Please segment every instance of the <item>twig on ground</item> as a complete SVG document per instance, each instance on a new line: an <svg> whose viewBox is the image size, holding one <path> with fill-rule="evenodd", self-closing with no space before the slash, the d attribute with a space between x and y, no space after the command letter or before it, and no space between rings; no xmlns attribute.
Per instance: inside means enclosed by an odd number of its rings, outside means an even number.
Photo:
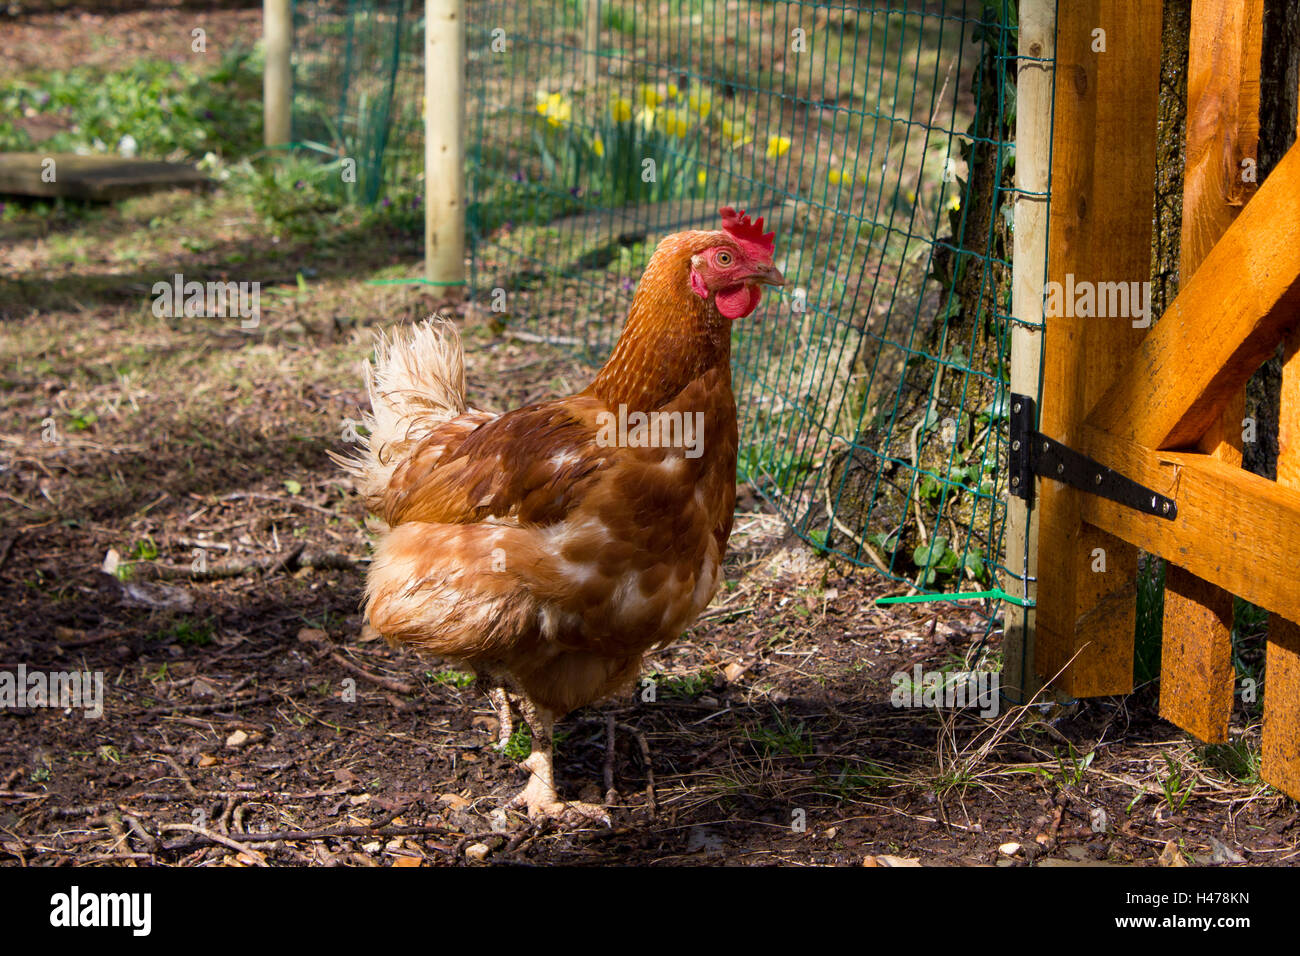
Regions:
<svg viewBox="0 0 1300 956"><path fill-rule="evenodd" d="M637 740L645 766L645 771L647 780L646 794L649 813L653 817L657 812L657 801L655 789L655 780L650 748L647 739L643 733L633 726L619 722L615 727L630 734Z"/></svg>
<svg viewBox="0 0 1300 956"><path fill-rule="evenodd" d="M207 828L193 824L183 823L162 824L159 832L179 830L192 833L247 855L258 867L268 867L265 857L262 853L230 837L215 832Z"/></svg>
<svg viewBox="0 0 1300 956"><path fill-rule="evenodd" d="M265 500L287 505L306 508L335 518L344 517L340 512L326 508L298 498L286 497L255 492L238 492L222 496L219 500L225 502L245 500Z"/></svg>
<svg viewBox="0 0 1300 956"><path fill-rule="evenodd" d="M334 662L345 669L370 682L398 694L411 695L415 693L415 688L408 683L373 673L349 661L333 649L333 645L326 639L317 637L301 637L305 631L300 633L299 639L329 652L329 658Z"/></svg>
<svg viewBox="0 0 1300 956"><path fill-rule="evenodd" d="M176 565L147 562L134 563L130 565L133 579L148 580L190 579L197 580L209 580L237 577L256 572L277 573L284 570L293 571L303 568L319 570L347 570L368 563L369 557L357 557L333 551L308 551L302 545L285 554L256 557L210 565L201 570L195 570L191 565Z"/></svg>
<svg viewBox="0 0 1300 956"><path fill-rule="evenodd" d="M606 716L606 752L603 769L605 789L605 803L609 805L614 803L618 797L615 789L616 725L616 717L611 713Z"/></svg>

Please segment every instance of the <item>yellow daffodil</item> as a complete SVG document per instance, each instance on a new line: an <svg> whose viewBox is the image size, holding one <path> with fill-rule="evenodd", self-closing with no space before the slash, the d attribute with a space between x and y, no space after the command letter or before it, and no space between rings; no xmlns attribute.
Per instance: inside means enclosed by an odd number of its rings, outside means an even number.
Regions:
<svg viewBox="0 0 1300 956"><path fill-rule="evenodd" d="M792 142L790 138L781 136L774 136L769 138L766 154L768 158L777 158L789 151Z"/></svg>
<svg viewBox="0 0 1300 956"><path fill-rule="evenodd" d="M735 147L742 146L751 141L744 124L743 121L734 121L726 119L722 119L720 125L723 135L730 139Z"/></svg>
<svg viewBox="0 0 1300 956"><path fill-rule="evenodd" d="M638 97L641 103L648 108L653 108L659 105L663 101L664 97L654 87L647 84L641 84L638 88Z"/></svg>
<svg viewBox="0 0 1300 956"><path fill-rule="evenodd" d="M627 98L619 97L614 100L611 106L611 115L614 122L619 123L628 122L632 117L632 104Z"/></svg>
<svg viewBox="0 0 1300 956"><path fill-rule="evenodd" d="M707 180L707 174L706 170L701 169L697 174L697 182L701 185L706 184Z"/></svg>
<svg viewBox="0 0 1300 956"><path fill-rule="evenodd" d="M693 92L688 97L688 106L692 110L702 119L707 118L711 110L712 103L710 95L706 92Z"/></svg>
<svg viewBox="0 0 1300 956"><path fill-rule="evenodd" d="M654 129L657 110L650 108L645 108L638 113L636 117L636 123L648 132Z"/></svg>
<svg viewBox="0 0 1300 956"><path fill-rule="evenodd" d="M668 97L674 99L678 97L679 93L679 89L676 84L670 82L667 86L667 91Z"/></svg>
<svg viewBox="0 0 1300 956"><path fill-rule="evenodd" d="M959 211L961 208L961 198L960 194L955 194L950 200L947 205L950 210L955 211Z"/></svg>
<svg viewBox="0 0 1300 956"><path fill-rule="evenodd" d="M595 155L602 158L605 154L605 148L602 139L598 136L594 138L592 145L592 150Z"/></svg>
<svg viewBox="0 0 1300 956"><path fill-rule="evenodd" d="M833 185L839 185L845 178L841 170L836 168L831 168L828 172L828 181Z"/></svg>
<svg viewBox="0 0 1300 956"><path fill-rule="evenodd" d="M660 120L659 125L663 132L676 137L684 137L689 133L690 129L689 115L684 110L665 110L660 112Z"/></svg>
<svg viewBox="0 0 1300 956"><path fill-rule="evenodd" d="M547 118L548 124L556 128L570 120L572 110L571 103L560 93L547 94L539 94L539 101L536 108L539 113Z"/></svg>

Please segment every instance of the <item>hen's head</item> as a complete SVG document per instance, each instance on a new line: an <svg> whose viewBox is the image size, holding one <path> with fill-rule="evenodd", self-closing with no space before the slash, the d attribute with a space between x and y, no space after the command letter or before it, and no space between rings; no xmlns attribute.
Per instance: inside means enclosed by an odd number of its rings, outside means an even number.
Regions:
<svg viewBox="0 0 1300 956"><path fill-rule="evenodd" d="M712 299L722 316L733 320L747 316L755 310L760 302L762 285L782 286L785 280L772 261L775 233L763 233L763 218L752 223L745 213L727 207L720 210L724 228L708 235L707 243L690 257L689 281L692 291L706 301Z"/></svg>

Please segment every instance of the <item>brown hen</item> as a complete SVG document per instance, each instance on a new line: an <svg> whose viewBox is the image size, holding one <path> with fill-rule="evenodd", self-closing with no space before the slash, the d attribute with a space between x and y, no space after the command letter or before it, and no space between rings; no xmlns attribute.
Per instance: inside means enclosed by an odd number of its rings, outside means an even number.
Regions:
<svg viewBox="0 0 1300 956"><path fill-rule="evenodd" d="M710 601L719 579L735 506L737 425L730 366L731 321L749 315L760 302L760 285L785 282L772 263L773 237L742 213L722 209L723 229L672 234L659 244L636 291L625 328L608 363L582 393L496 415L467 408L461 343L453 325L427 323L379 343L376 365L366 369L373 412L367 444L356 459L340 460L352 473L369 510L389 525L376 547L366 590L368 620L386 638L462 663L477 672L500 719L500 744L505 745L520 715L531 728L530 781L510 805L526 807L531 818L608 819L601 807L559 802L552 772L552 721L635 681L645 651L676 639Z"/></svg>

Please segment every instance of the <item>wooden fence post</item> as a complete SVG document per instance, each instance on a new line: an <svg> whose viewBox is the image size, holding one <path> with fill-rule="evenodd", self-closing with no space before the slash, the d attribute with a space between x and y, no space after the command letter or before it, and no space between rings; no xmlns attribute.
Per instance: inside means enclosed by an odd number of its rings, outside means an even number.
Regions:
<svg viewBox="0 0 1300 956"><path fill-rule="evenodd" d="M1058 18L1049 251L1049 312L1053 310L1053 283L1061 314L1047 316L1040 431L1084 452L1084 419L1144 336L1131 315L1096 316L1096 292L1100 283L1143 283L1149 281L1162 11L1159 2L1128 3L1116 0L1074 0L1059 5ZM1082 520L1082 493L1051 480L1039 484L1039 582L1035 652L1036 671L1047 679L1064 670L1055 687L1077 697L1131 691L1136 594L1136 549ZM1072 295L1079 283L1091 283L1093 308L1076 308Z"/></svg>
<svg viewBox="0 0 1300 956"><path fill-rule="evenodd" d="M1254 177L1243 177L1243 161L1257 162L1259 123L1259 84L1264 0L1193 0L1189 41L1185 161L1180 259L1180 286L1186 284L1255 190ZM1225 742L1234 700L1234 672L1231 657L1233 595L1170 562L1167 571L1162 649L1160 715L1206 742ZM1242 463L1241 433L1246 393L1241 389L1198 445L1201 451L1238 466Z"/></svg>
<svg viewBox="0 0 1300 956"><path fill-rule="evenodd" d="M1051 158L1053 58L1055 54L1055 0L1020 0L1018 50L1016 111L1015 222L1012 268L1012 316L1017 320L1011 331L1010 392L1037 397L1042 359L1042 323L1047 250L1047 203ZM1018 704L1029 700L1041 685L1034 670L1035 608L1009 605L1004 628L1001 686L1008 699ZM1036 596L1038 567L1036 514L1020 496L1008 496L1006 565L1010 574L1007 592L1032 603Z"/></svg>
<svg viewBox="0 0 1300 956"><path fill-rule="evenodd" d="M426 279L435 283L453 285L463 283L465 276L465 21L463 0L426 0L425 87L425 267Z"/></svg>
<svg viewBox="0 0 1300 956"><path fill-rule="evenodd" d="M1273 613L1270 617L1265 662L1267 683L1265 687L1261 777L1295 799L1300 801L1300 624ZM1300 327L1295 327L1285 340L1279 406L1279 450L1276 474L1279 485L1300 490ZM1297 138L1300 142L1300 120L1298 116Z"/></svg>
<svg viewBox="0 0 1300 956"><path fill-rule="evenodd" d="M291 0L263 0L264 85L264 145L269 146L282 146L291 142L292 71L291 58L293 30Z"/></svg>

